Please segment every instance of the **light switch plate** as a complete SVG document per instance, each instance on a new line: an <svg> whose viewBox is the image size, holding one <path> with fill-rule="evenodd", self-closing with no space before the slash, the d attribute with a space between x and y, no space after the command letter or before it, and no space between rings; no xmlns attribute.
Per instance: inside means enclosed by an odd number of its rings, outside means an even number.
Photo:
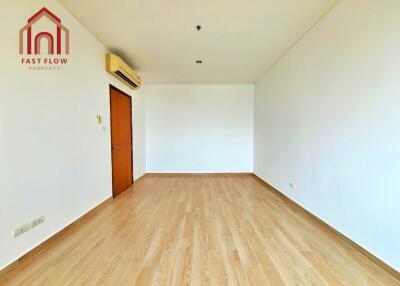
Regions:
<svg viewBox="0 0 400 286"><path fill-rule="evenodd" d="M102 119L100 115L97 115L96 118L97 125L98 123L99 125L102 123Z"/></svg>

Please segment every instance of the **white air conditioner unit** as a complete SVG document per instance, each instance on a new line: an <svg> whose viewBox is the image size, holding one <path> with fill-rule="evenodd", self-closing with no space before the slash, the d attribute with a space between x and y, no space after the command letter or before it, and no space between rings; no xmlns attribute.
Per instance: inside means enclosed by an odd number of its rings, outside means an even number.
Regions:
<svg viewBox="0 0 400 286"><path fill-rule="evenodd" d="M119 57L111 53L107 53L106 56L106 67L107 71L115 77L129 86L134 89L138 89L141 86L142 82L140 78L123 60Z"/></svg>

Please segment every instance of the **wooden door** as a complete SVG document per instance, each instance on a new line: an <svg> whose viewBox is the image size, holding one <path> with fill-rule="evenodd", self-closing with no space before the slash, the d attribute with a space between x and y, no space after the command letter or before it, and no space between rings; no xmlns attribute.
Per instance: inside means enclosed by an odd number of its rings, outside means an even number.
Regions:
<svg viewBox="0 0 400 286"><path fill-rule="evenodd" d="M114 197L121 193L133 184L133 168L132 145L132 114L131 97L110 85L110 87L111 136L112 172L113 194Z"/></svg>

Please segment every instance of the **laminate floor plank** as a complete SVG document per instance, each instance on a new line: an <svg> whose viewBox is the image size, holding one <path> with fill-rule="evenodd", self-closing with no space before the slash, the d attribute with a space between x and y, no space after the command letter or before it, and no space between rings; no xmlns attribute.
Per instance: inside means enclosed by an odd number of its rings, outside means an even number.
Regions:
<svg viewBox="0 0 400 286"><path fill-rule="evenodd" d="M57 285L155 285L159 286L200 285L214 286L231 285L352 285L400 285L398 281L300 210L292 206L251 175L147 175L122 195L105 203L71 227L40 252L22 259L16 268L0 276L0 285Z"/></svg>

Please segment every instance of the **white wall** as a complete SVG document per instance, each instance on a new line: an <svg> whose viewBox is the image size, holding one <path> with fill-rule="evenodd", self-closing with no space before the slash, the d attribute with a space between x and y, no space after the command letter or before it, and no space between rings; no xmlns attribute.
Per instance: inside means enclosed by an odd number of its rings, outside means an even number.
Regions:
<svg viewBox="0 0 400 286"><path fill-rule="evenodd" d="M106 49L69 14L57 1L34 1L30 0L16 1L8 0L1 3L0 17L2 21L0 32L2 36L0 48L1 61L0 80L1 91L0 100L0 269L7 265L112 195L111 176L109 114L109 84L111 83L133 95L134 173L136 178L145 173L144 97L124 87L105 72L104 56ZM44 5L58 15L71 32L71 54L69 58L70 63L58 71L29 71L27 67L20 64L20 56L18 52L18 32L29 17ZM11 236L13 229L41 215L46 217L45 223L15 239ZM96 114L101 114L107 127L107 131L101 131L96 124Z"/></svg>
<svg viewBox="0 0 400 286"><path fill-rule="evenodd" d="M346 235L394 267L400 270L400 180L400 111L400 2L396 0L348 0L340 2L337 7L284 57L256 84L255 107L255 173L303 206ZM294 182L295 189L289 188L289 182Z"/></svg>
<svg viewBox="0 0 400 286"><path fill-rule="evenodd" d="M145 87L144 91L146 96L146 148L147 172L201 172L251 172L253 164L252 160L253 138L253 107L254 85L151 85Z"/></svg>
<svg viewBox="0 0 400 286"><path fill-rule="evenodd" d="M132 96L132 125L133 133L132 131L133 157L133 166L134 180L136 180L142 176L146 173L146 141L145 132L146 134L145 125L145 95L142 88L134 91L126 87L121 86L115 79L112 84L119 87Z"/></svg>

